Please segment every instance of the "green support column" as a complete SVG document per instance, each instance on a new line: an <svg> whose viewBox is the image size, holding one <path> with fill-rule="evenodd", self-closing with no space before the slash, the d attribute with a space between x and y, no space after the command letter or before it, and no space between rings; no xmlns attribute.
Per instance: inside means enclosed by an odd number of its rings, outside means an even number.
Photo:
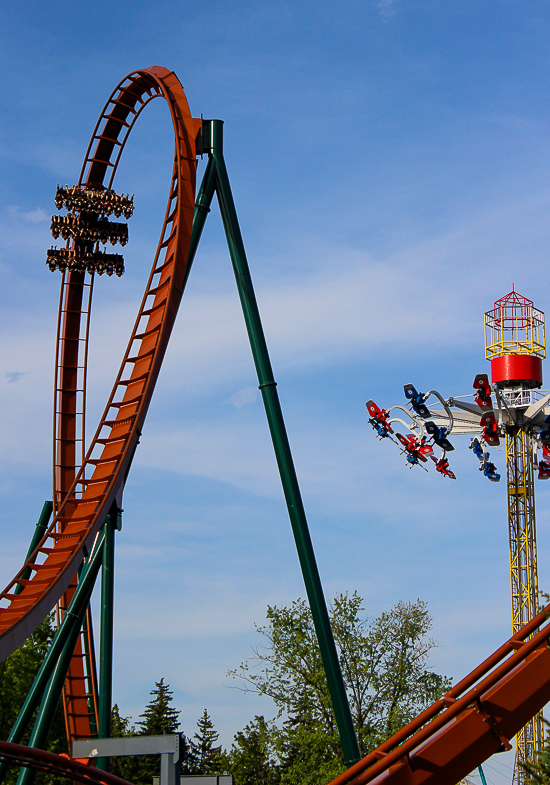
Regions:
<svg viewBox="0 0 550 785"><path fill-rule="evenodd" d="M216 187L216 180L215 167L211 158L209 158L196 199L188 257L184 284L183 289L188 278L191 268L198 246Z"/></svg>
<svg viewBox="0 0 550 785"><path fill-rule="evenodd" d="M51 517L53 506L53 502L49 501L45 501L30 544L25 560L27 562L33 552L44 535L49 523ZM27 580L30 576L32 569L28 568L22 572L21 578ZM14 594L19 594L22 590L22 585L16 585Z"/></svg>
<svg viewBox="0 0 550 785"><path fill-rule="evenodd" d="M347 766L361 758L323 592L292 457L256 300L223 156L223 121L213 120L202 123L209 126L211 147L216 176L216 190L245 320L272 439L310 606L318 640L345 759Z"/></svg>
<svg viewBox="0 0 550 785"><path fill-rule="evenodd" d="M56 663L43 695L33 730L31 734L28 746L41 749L45 748L56 709L58 704L74 650L80 633L87 606L87 602L81 613L73 616L71 626L68 630L65 644L62 652ZM17 781L17 785L31 785L36 775L36 770L29 768L22 768ZM93 589L93 584L89 592L88 603Z"/></svg>
<svg viewBox="0 0 550 785"><path fill-rule="evenodd" d="M58 698L61 691L66 672L92 592L101 563L104 535L102 531L96 541L95 546L82 572L71 602L55 635L7 740L14 743L20 743L31 720L33 713L43 698L50 696L43 712L39 711L36 722L44 728L47 724L47 714L53 702L53 682L54 678L59 689ZM57 663L65 656L69 652L65 674L61 677ZM4 762L0 762L0 783L4 776L8 765Z"/></svg>
<svg viewBox="0 0 550 785"><path fill-rule="evenodd" d="M113 652L114 594L114 571L115 531L121 528L121 511L114 504L104 523L105 537L103 552L101 580L100 656L98 710L98 738L111 738L112 686ZM98 758L96 766L106 772L109 768L109 758Z"/></svg>

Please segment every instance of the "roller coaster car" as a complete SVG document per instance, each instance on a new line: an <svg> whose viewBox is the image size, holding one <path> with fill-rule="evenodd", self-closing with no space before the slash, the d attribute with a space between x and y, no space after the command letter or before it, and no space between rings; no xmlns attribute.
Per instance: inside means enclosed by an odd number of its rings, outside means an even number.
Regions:
<svg viewBox="0 0 550 785"><path fill-rule="evenodd" d="M497 473L496 466L492 462L488 462L483 466L481 467L485 476L492 482L499 482L501 475Z"/></svg>
<svg viewBox="0 0 550 785"><path fill-rule="evenodd" d="M428 407L423 402L424 398L424 394L418 392L413 384L406 384L404 387L405 396L410 402L413 409L420 417L425 418L429 417L430 413Z"/></svg>
<svg viewBox="0 0 550 785"><path fill-rule="evenodd" d="M474 400L481 409L492 409L493 407L491 397L491 389L488 377L486 374L477 374L473 383L473 388L478 391L478 392Z"/></svg>
<svg viewBox="0 0 550 785"><path fill-rule="evenodd" d="M446 429L443 427L439 427L432 421L426 422L426 431L432 436L434 443L447 452L455 449L446 437L447 433Z"/></svg>
<svg viewBox="0 0 550 785"><path fill-rule="evenodd" d="M407 461L413 465L418 463L419 461L426 462L428 456L432 455L433 449L431 446L418 441L417 437L413 434L406 437L399 433L395 433L398 439L404 447L407 454Z"/></svg>
<svg viewBox="0 0 550 785"><path fill-rule="evenodd" d="M539 461L538 468L538 479L543 480L550 479L550 462Z"/></svg>
<svg viewBox="0 0 550 785"><path fill-rule="evenodd" d="M436 469L440 474L454 480L456 477L454 473L449 469L449 462L444 457L438 460L432 455L431 457L435 464Z"/></svg>
<svg viewBox="0 0 550 785"><path fill-rule="evenodd" d="M387 421L388 413L386 410L381 409L370 399L366 404L368 411L371 416L369 422L377 432L381 438L387 437L393 430Z"/></svg>
<svg viewBox="0 0 550 785"><path fill-rule="evenodd" d="M550 446L548 445L543 444L542 449L543 457L544 459L548 459L550 462Z"/></svg>
<svg viewBox="0 0 550 785"><path fill-rule="evenodd" d="M498 425L493 411L483 413L479 424L483 427L483 438L486 443L491 446L498 446L500 443L498 432Z"/></svg>

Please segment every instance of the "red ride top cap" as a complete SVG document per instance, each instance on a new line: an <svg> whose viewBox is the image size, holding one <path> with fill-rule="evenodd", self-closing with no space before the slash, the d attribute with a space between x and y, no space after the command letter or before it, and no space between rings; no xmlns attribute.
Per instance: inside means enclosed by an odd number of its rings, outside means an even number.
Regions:
<svg viewBox="0 0 550 785"><path fill-rule="evenodd" d="M491 360L491 375L492 383L496 383L500 386L504 386L508 383L524 383L533 388L542 386L543 379L542 370L542 359L534 355L515 355L511 354L497 357Z"/></svg>

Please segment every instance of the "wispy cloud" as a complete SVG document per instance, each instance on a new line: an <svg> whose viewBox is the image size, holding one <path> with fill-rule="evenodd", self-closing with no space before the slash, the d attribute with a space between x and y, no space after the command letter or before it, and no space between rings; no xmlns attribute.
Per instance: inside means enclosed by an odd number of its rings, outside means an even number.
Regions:
<svg viewBox="0 0 550 785"><path fill-rule="evenodd" d="M49 217L43 209L39 207L31 211L22 212L18 205L9 205L7 209L8 214L13 217L17 217L29 223L38 223L48 221Z"/></svg>
<svg viewBox="0 0 550 785"><path fill-rule="evenodd" d="M378 10L381 18L384 22L387 22L393 17L397 14L397 8L399 0L378 0L377 5Z"/></svg>
<svg viewBox="0 0 550 785"><path fill-rule="evenodd" d="M48 221L48 216L43 209L39 207L32 211L26 212L23 213L23 218L27 221L31 223L36 223L41 222Z"/></svg>
<svg viewBox="0 0 550 785"><path fill-rule="evenodd" d="M236 408L241 408L247 404L255 402L257 397L257 390L252 387L247 387L239 390L230 397L228 402L232 403Z"/></svg>

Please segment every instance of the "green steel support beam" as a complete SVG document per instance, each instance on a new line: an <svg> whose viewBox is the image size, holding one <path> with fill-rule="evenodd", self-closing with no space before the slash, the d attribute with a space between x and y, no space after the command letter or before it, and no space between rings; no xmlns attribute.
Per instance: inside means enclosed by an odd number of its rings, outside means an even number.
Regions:
<svg viewBox="0 0 550 785"><path fill-rule="evenodd" d="M25 560L28 561L44 534L49 523L53 507L53 503L50 501L45 501L30 544ZM31 569L27 568L20 577L26 580L30 577ZM22 590L22 585L16 585L14 593L19 594Z"/></svg>
<svg viewBox="0 0 550 785"><path fill-rule="evenodd" d="M207 164L196 199L187 265L183 289L188 278L191 268L198 246L213 197L216 185L216 180L215 167L210 156Z"/></svg>
<svg viewBox="0 0 550 785"><path fill-rule="evenodd" d="M115 531L121 529L121 510L114 504L106 519L104 527L105 535L103 550L101 581L100 653L99 689L98 704L98 738L111 738L112 682L113 658L114 589L114 571ZM96 766L105 771L109 771L109 758L98 758Z"/></svg>
<svg viewBox="0 0 550 785"><path fill-rule="evenodd" d="M97 681L95 652L94 647L92 618L90 604L85 613L82 629L83 652L85 660L86 671L88 675L87 680L87 686L88 694L98 696L99 692ZM93 706L89 706L92 710L90 717L90 728L92 737L98 735L96 717L93 711ZM92 628L90 637L88 634L89 629L88 624Z"/></svg>
<svg viewBox="0 0 550 785"><path fill-rule="evenodd" d="M361 758L326 605L284 422L253 287L223 155L223 122L219 120L203 121L203 129L208 126L212 160L215 165L216 189L224 227L250 342L284 492L316 632L346 763L349 766Z"/></svg>
<svg viewBox="0 0 550 785"><path fill-rule="evenodd" d="M88 560L82 572L76 589L70 604L55 635L7 740L14 743L20 743L36 708L44 696L50 692L49 685L52 675L57 672L58 661L63 658L67 650L72 654L94 586L101 563L105 533L104 527L98 537ZM8 765L4 762L0 762L0 783L3 779ZM60 694L65 675L63 675L59 688ZM71 650L70 645L71 637L75 635ZM38 715L37 722L41 719Z"/></svg>
<svg viewBox="0 0 550 785"><path fill-rule="evenodd" d="M71 627L67 630L65 644L59 658L56 663L43 695L32 733L28 745L29 747L44 749L46 745L48 736L70 664L71 660L82 626L93 588L92 584L88 597L88 602L84 605L81 614L73 616ZM31 785L36 775L36 770L31 768L22 768L17 781L17 785Z"/></svg>

